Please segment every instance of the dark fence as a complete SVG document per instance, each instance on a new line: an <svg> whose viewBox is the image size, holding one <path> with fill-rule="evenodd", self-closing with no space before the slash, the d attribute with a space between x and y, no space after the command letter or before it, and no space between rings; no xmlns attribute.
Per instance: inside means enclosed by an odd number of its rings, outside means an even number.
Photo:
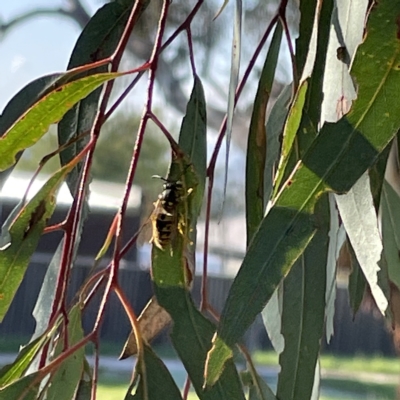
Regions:
<svg viewBox="0 0 400 400"><path fill-rule="evenodd" d="M335 334L328 347L325 343L326 350L336 353L347 355L357 353L373 354L378 353L388 355L394 354L391 336L386 328L386 324L384 320L378 313L362 308L354 319L349 306L347 291L339 288L336 301ZM3 322L0 326L0 336L4 339L13 336L28 337L34 332L35 323L32 313L46 270L44 264L32 263ZM140 313L152 294L152 287L149 273L145 271L126 269L121 269L119 279L122 287L129 299L136 313ZM125 314L117 298L112 296L107 306L105 317L101 332L101 336L104 341L122 344L125 340L130 330L130 326ZM208 281L209 298L215 309L221 310L231 284L231 280L211 276ZM265 332L261 319L257 319L247 334L246 343L251 349L260 348L269 348L270 344ZM84 267L77 267L73 269L70 284L70 294L75 293L88 274L90 268ZM84 314L83 326L87 332L93 325L97 312L99 298L95 298ZM200 285L200 280L197 276L193 290L194 301L199 301ZM167 335L163 334L157 341L167 340Z"/></svg>

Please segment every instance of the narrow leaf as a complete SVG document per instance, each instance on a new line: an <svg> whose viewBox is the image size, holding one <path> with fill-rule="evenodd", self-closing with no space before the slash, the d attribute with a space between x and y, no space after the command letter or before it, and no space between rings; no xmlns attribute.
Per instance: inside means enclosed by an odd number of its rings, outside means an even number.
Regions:
<svg viewBox="0 0 400 400"><path fill-rule="evenodd" d="M249 400L277 400L272 390L271 389L263 379L256 373L252 377L253 382L252 383L249 390Z"/></svg>
<svg viewBox="0 0 400 400"><path fill-rule="evenodd" d="M301 82L301 84L296 94L296 96L290 109L285 124L282 141L282 146L280 159L277 173L274 184L274 193L273 197L276 197L278 191L281 187L285 172L287 168L289 157L294 145L297 132L299 128L305 103L306 95L308 87L308 81Z"/></svg>
<svg viewBox="0 0 400 400"><path fill-rule="evenodd" d="M329 235L329 244L326 267L327 271L326 288L326 294L325 298L326 304L326 339L328 344L334 333L334 324L336 290L337 262L338 250L342 245L339 235L339 215L336 206L335 197L329 193L330 226Z"/></svg>
<svg viewBox="0 0 400 400"><path fill-rule="evenodd" d="M263 217L265 208L265 201L264 196L265 192L264 185L265 180L264 176L266 164L267 148L267 139L265 129L266 110L273 84L282 36L282 28L281 24L277 24L266 58L258 85L257 92L255 97L248 138L246 162L246 215L247 237L247 245L250 242Z"/></svg>
<svg viewBox="0 0 400 400"><path fill-rule="evenodd" d="M328 196L324 194L324 199L319 203L318 216L325 222L303 254L295 264L283 283L283 299L282 332L285 343L284 351L280 355L279 361L281 366L281 371L279 375L277 391L277 398L290 400L309 399L313 391L315 370L319 354L320 346L323 333L325 310L326 278L326 264L328 248L329 207L328 202Z"/></svg>
<svg viewBox="0 0 400 400"><path fill-rule="evenodd" d="M15 361L11 365L7 365L3 367L0 371L0 387L3 387L12 383L22 377L48 338L46 335L42 335L21 349Z"/></svg>
<svg viewBox="0 0 400 400"><path fill-rule="evenodd" d="M179 138L179 146L188 157L196 172L197 181L196 196L197 200L195 206L199 215L205 189L207 157L207 121L205 97L203 87L200 80L196 75L192 91L182 123Z"/></svg>
<svg viewBox="0 0 400 400"><path fill-rule="evenodd" d="M310 49L311 40L314 23L315 15L318 9L317 6L318 0L310 0L308 1L302 1L299 3L300 7L300 15L299 36L296 40L296 68L300 78L302 76L303 72Z"/></svg>
<svg viewBox="0 0 400 400"><path fill-rule="evenodd" d="M382 290L378 285L378 278L377 274L380 269L378 265L383 248L380 235L378 228L378 222L371 193L368 174L364 174L354 186L348 194L342 195L336 195L336 199L341 217L350 241L369 285L373 296L379 310L384 314L388 304L388 302Z"/></svg>
<svg viewBox="0 0 400 400"><path fill-rule="evenodd" d="M22 280L29 263L30 258L36 249L39 240L48 220L51 216L56 206L56 194L66 175L74 166L78 159L53 174L34 197L26 204L12 224L9 230L11 237L11 245L3 251L0 251L0 320L3 319L18 288Z"/></svg>
<svg viewBox="0 0 400 400"><path fill-rule="evenodd" d="M399 222L400 210L400 197L390 184L386 181L384 181L382 190L381 211L382 237L384 253L388 267L389 278L396 286L400 288L400 226Z"/></svg>
<svg viewBox="0 0 400 400"><path fill-rule="evenodd" d="M29 83L14 96L8 103L4 109L3 113L0 117L0 138L20 117L20 116L24 114L50 90L54 87L54 85L63 74L59 73L57 74L53 74L41 77ZM0 171L0 189L2 188L13 168L10 168L6 171ZM17 154L17 161L22 154L22 153Z"/></svg>
<svg viewBox="0 0 400 400"><path fill-rule="evenodd" d="M85 350L83 346L65 360L61 365L54 373L51 377L51 381L48 387L46 398L48 400L70 400L76 392L83 372L84 364L84 356ZM68 326L67 324L69 345L70 347L80 341L83 337L83 331L81 323L81 314L80 305L78 304L72 308L68 315ZM57 344L54 355L55 357L62 353L64 344L62 339Z"/></svg>
<svg viewBox="0 0 400 400"><path fill-rule="evenodd" d="M0 400L11 400L9 399L18 400L37 400L39 392L40 381L43 377L41 376L40 372L36 372L36 373L25 376L9 385L0 388Z"/></svg>
<svg viewBox="0 0 400 400"><path fill-rule="evenodd" d="M226 146L225 171L223 197L225 200L226 194L226 190L228 177L229 159L230 144L231 140L236 94L236 90L238 85L240 68L241 48L242 22L242 0L236 0L235 5L234 21L233 28L232 51L231 62L230 77L228 99L228 103L226 131L225 138L226 136Z"/></svg>
<svg viewBox="0 0 400 400"><path fill-rule="evenodd" d="M218 335L226 345L231 346L239 340L255 318L269 300L282 278L286 276L294 262L298 259L315 233L318 223L313 217L313 209L318 199L324 191L332 190L340 194L348 191L367 169L373 165L379 154L393 138L400 126L400 114L396 100L400 83L400 70L395 66L400 65L400 43L397 37L398 27L392 16L400 13L400 4L387 0L382 0L374 6L369 17L366 40L359 48L352 68L359 87L359 98L354 102L352 111L335 124L326 123L304 157L286 183L274 206L265 217L250 246L240 269L231 287L221 318L218 330ZM371 56L386 58L386 63L369 63ZM208 358L209 362L214 362L212 353Z"/></svg>
<svg viewBox="0 0 400 400"><path fill-rule="evenodd" d="M111 56L119 42L122 35L131 10L134 3L133 1L123 2L114 1L106 4L97 11L90 20L81 33L76 43L70 58L67 70L83 65L95 62L105 58ZM98 88L82 100L64 115L58 126L58 138L60 146L75 138L91 129L98 109L102 88ZM60 153L60 161L62 166L66 164L76 156L88 142L90 136L86 136L73 144ZM72 194L75 193L75 188L79 174L80 163L67 178L67 182ZM87 72L86 76L100 73L104 73L108 71L108 66L102 66Z"/></svg>
<svg viewBox="0 0 400 400"><path fill-rule="evenodd" d="M279 354L283 351L284 347L284 338L281 332L282 306L283 299L282 296L282 283L275 291L262 312L262 316L265 327L269 338L275 351Z"/></svg>
<svg viewBox="0 0 400 400"><path fill-rule="evenodd" d="M289 110L289 105L290 103L292 90L290 85L287 85L277 99L271 110L266 126L267 146L266 166L264 176L265 181L264 184L264 198L265 202L264 206L264 210L266 209L271 196L273 184L279 160L280 154L282 137L284 126Z"/></svg>
<svg viewBox="0 0 400 400"><path fill-rule="evenodd" d="M53 90L49 91L45 96L40 98L36 103L17 119L17 120L3 135L0 140L0 171L4 171L16 162L16 155L21 151L35 144L47 131L50 125L60 120L65 113L76 103L106 81L122 75L121 73L106 73L99 74L69 82L60 86L54 85ZM65 74L63 79L69 75Z"/></svg>
<svg viewBox="0 0 400 400"><path fill-rule="evenodd" d="M322 121L334 122L338 119L350 109L352 102L357 96L355 88L349 70L350 64L354 57L357 48L362 41L364 30L365 20L368 4L368 0L363 0L355 2L344 0L337 0L335 10L334 10L330 32L326 66L324 76L324 98L322 104Z"/></svg>
<svg viewBox="0 0 400 400"><path fill-rule="evenodd" d="M135 394L131 396L129 392L125 398L125 399L138 400L157 400L161 399L170 400L178 400L182 399L181 393L167 368L158 356L152 351L150 347L145 346L144 351L144 359L145 371L139 371L140 377L140 381ZM148 397L144 397L147 391ZM144 389L145 385L147 390Z"/></svg>
<svg viewBox="0 0 400 400"><path fill-rule="evenodd" d="M352 271L349 277L349 282L348 286L349 296L350 305L353 311L353 319L361 304L367 286L367 282L364 275L353 249L349 241L347 241L346 244L349 253L351 261Z"/></svg>

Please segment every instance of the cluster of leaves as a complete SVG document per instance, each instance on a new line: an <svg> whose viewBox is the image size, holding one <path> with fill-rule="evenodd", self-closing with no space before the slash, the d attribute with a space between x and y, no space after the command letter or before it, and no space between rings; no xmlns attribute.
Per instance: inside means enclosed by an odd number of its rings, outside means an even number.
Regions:
<svg viewBox="0 0 400 400"><path fill-rule="evenodd" d="M285 14L288 1L283 0L254 53L239 84L242 20L241 0L236 1L228 111L207 167L206 109L203 88L197 72L190 27L203 3L199 0L176 31L164 39L171 1L164 0L149 61L127 72L117 72L124 49L148 2L123 0L107 3L92 17L76 43L67 72L39 78L22 89L9 103L0 118L0 179L4 183L23 151L42 138L51 124L58 122L59 149L41 161L37 173L49 158L59 154L61 166L32 198L25 197L3 224L0 240L0 318L4 317L22 279L41 235L60 229L65 233L46 275L34 313L37 323L35 337L21 351L14 362L0 370L0 399L36 399L40 398L95 399L99 360L98 350L92 371L85 358L85 346L91 342L99 349L99 333L108 299L113 292L118 296L133 327L122 357L137 354L137 363L125 399L182 399L182 395L164 364L147 344L159 328L172 321L171 340L200 399L244 399L247 386L249 399L308 399L318 395L319 370L318 358L325 325L328 338L332 335L337 249L341 245L338 209L355 263L349 291L355 312L367 284L378 308L385 314L392 293L400 283L396 215L400 199L384 178L390 146L396 144L400 121L400 110L396 101L400 87L400 0L381 0L367 11L368 1L356 10L332 0L300 2L300 32L293 50ZM271 40L255 96L249 129L246 174L246 213L248 249L220 317L207 299L207 246L216 159L224 136L227 140L227 159L235 106L267 38ZM98 258L102 257L113 241L112 260L106 268L93 272L70 305L67 301L68 279L78 247L86 215L91 168L102 125L147 71L148 77L147 96L126 175L126 191ZM172 156L166 187L152 216L154 235L164 235L164 242L153 240L152 275L155 297L138 319L118 282L119 262L136 241L136 235L122 242L128 201L149 120L154 122L168 141ZM155 114L152 106L159 54L185 32L194 85L181 126L178 144ZM275 349L279 352L281 369L275 394L260 377L246 349L239 344L246 330L261 311ZM195 266L196 225L206 191L206 230L201 309L194 304L190 291ZM282 41L288 40L293 70L293 85L279 97L267 121L266 112ZM46 226L56 206L56 193L65 180L74 198L65 221L54 226ZM102 297L92 331L84 335L80 318L96 292ZM109 107L113 80L122 75L135 75L123 94ZM244 356L249 370L241 379L232 357L237 346ZM327 72L334 62L341 77L340 84ZM348 70L357 84L357 98L350 107L354 85ZM382 212L382 240L378 228L378 212ZM392 318L396 318L396 306L391 302ZM367 35L357 50L365 27ZM218 324L204 316L207 311ZM357 25L358 34L347 27ZM182 186L183 195L173 192ZM182 394L187 398L189 383Z"/></svg>

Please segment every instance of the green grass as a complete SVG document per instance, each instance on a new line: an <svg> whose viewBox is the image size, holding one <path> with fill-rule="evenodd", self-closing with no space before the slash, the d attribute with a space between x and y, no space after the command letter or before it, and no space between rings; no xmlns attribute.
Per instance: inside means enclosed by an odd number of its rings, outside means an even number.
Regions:
<svg viewBox="0 0 400 400"><path fill-rule="evenodd" d="M387 357L358 355L354 356L341 356L326 354L321 354L321 365L323 369L345 372L365 372L387 374L400 374L400 359ZM275 352L270 351L268 352L264 352L256 351L253 356L253 361L257 364L271 366L278 366L278 357Z"/></svg>

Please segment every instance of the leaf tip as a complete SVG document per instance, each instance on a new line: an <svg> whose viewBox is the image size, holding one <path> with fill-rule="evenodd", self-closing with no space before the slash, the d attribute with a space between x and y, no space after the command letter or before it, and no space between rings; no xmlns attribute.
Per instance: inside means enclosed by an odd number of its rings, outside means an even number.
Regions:
<svg viewBox="0 0 400 400"><path fill-rule="evenodd" d="M233 356L231 348L227 346L225 342L215 334L212 341L213 345L210 351L208 352L205 365L204 380L203 388L209 387L214 385L218 380L222 374L226 361Z"/></svg>

